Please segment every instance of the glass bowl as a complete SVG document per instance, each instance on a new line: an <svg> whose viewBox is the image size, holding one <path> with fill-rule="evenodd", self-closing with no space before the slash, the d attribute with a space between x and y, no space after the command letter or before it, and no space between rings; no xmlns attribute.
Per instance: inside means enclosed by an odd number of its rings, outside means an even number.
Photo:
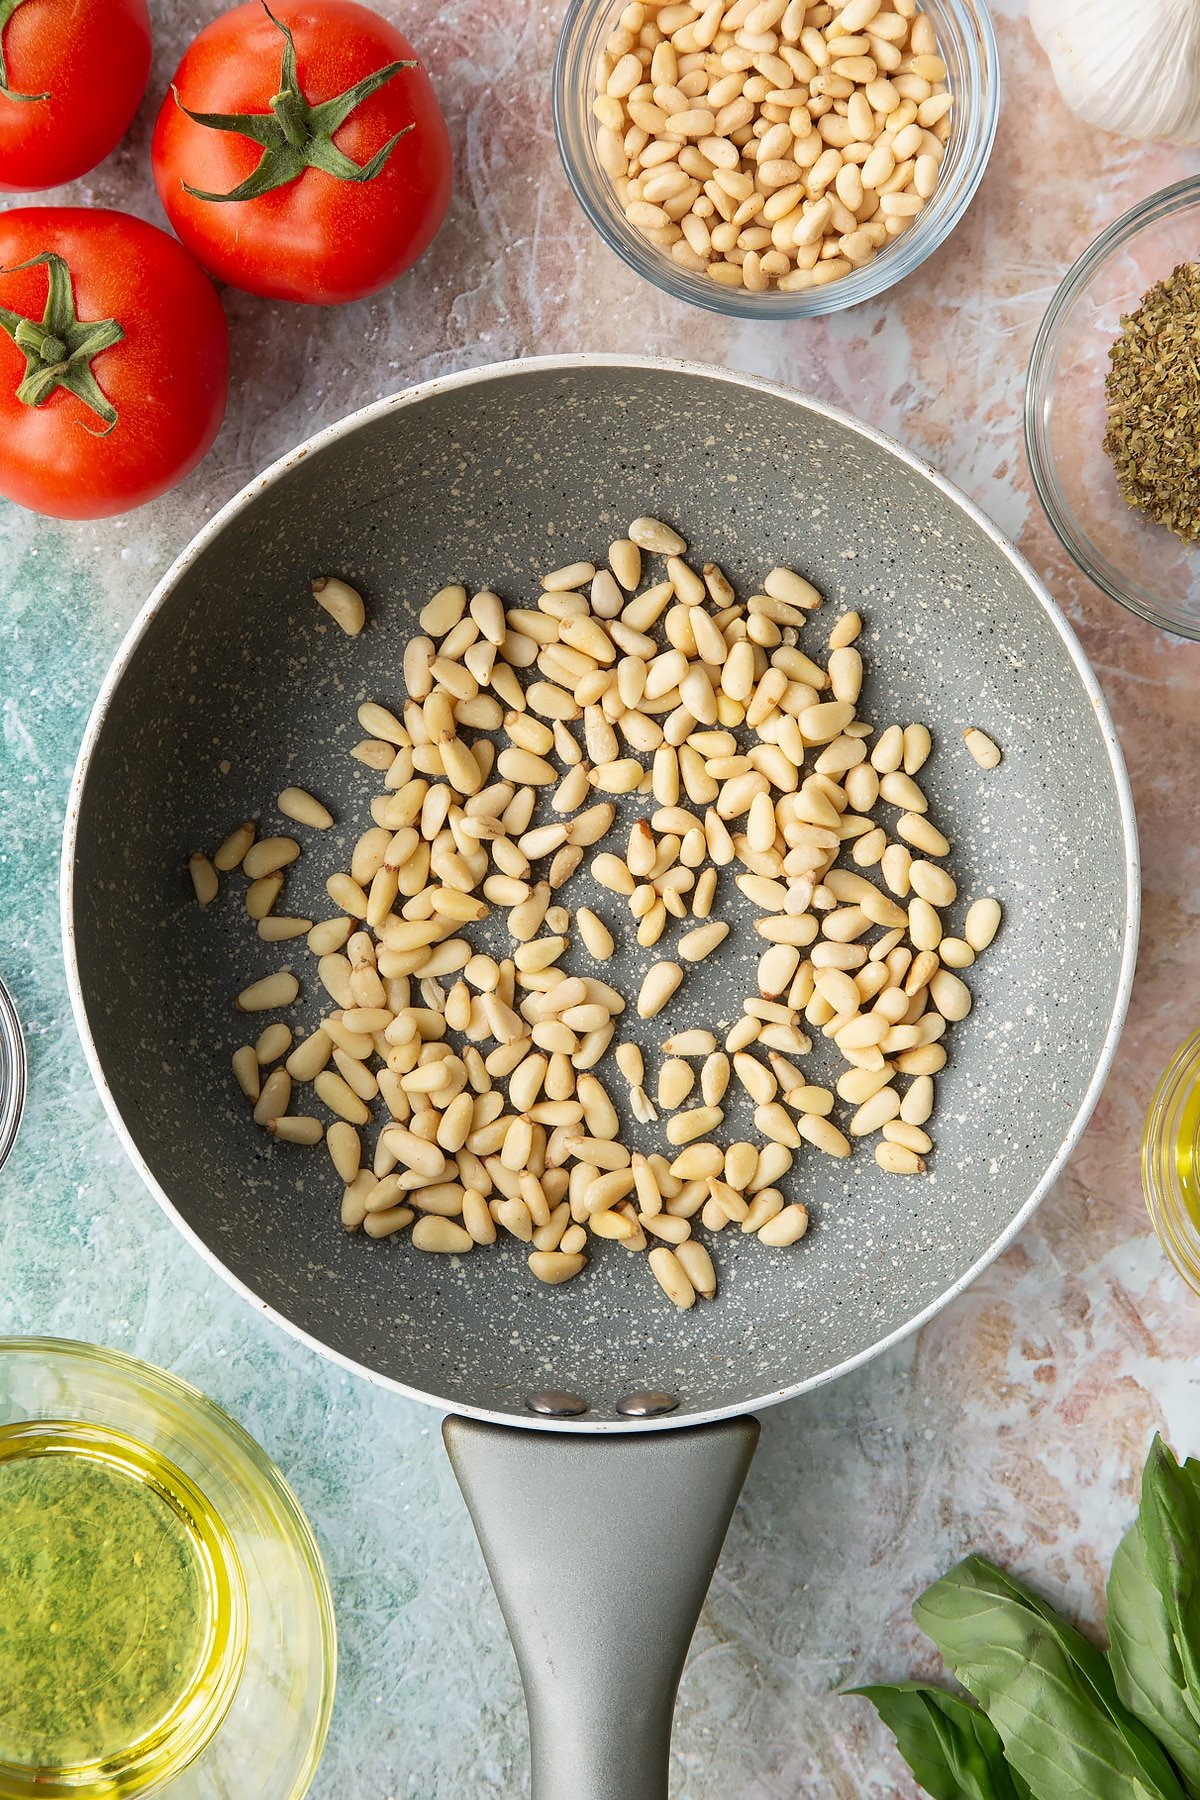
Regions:
<svg viewBox="0 0 1200 1800"><path fill-rule="evenodd" d="M1170 1261L1192 1289L1200 1293L1200 1030L1183 1043L1163 1076L1150 1107L1143 1138L1142 1157L1143 1188L1151 1222Z"/></svg>
<svg viewBox="0 0 1200 1800"><path fill-rule="evenodd" d="M1200 640L1200 544L1189 545L1124 501L1103 444L1107 416L1104 387L1110 347L1120 334L1121 316L1135 309L1145 293L1179 264L1200 258L1200 177L1192 177L1165 189L1138 204L1102 232L1067 273L1050 304L1034 344L1026 387L1025 430L1027 454L1037 494L1060 541L1084 574L1125 607L1164 630Z"/></svg>
<svg viewBox="0 0 1200 1800"><path fill-rule="evenodd" d="M39 1795L112 1800L149 1792L180 1800L299 1800L312 1782L327 1732L335 1684L336 1652L332 1600L318 1547L299 1504L274 1464L239 1426L201 1393L158 1369L111 1350L61 1339L0 1338L0 1466L50 1454L84 1456L125 1480L138 1475L176 1508L218 1582L201 1681L136 1744L114 1741L87 1758L38 1767L0 1757L0 1800ZM103 1736L111 1712L99 1687L88 1703L88 1731ZM4 1550L14 1555L13 1580L24 1566L11 1544L0 1547L0 1587L4 1578Z"/></svg>
<svg viewBox="0 0 1200 1800"><path fill-rule="evenodd" d="M983 0L926 0L923 9L933 21L955 103L952 129L937 189L912 228L863 267L822 287L789 293L723 288L705 275L683 269L629 224L597 156L592 84L594 62L622 12L625 0L570 0L557 43L553 81L553 111L558 146L569 181L583 209L605 242L636 272L671 296L721 314L759 320L822 316L876 297L913 272L947 237L962 218L984 175L996 132L1000 99L999 57L993 28Z"/></svg>

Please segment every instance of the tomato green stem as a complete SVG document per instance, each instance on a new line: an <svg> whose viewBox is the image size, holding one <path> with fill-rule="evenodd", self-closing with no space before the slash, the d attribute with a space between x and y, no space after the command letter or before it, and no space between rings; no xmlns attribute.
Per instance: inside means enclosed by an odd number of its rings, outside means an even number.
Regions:
<svg viewBox="0 0 1200 1800"><path fill-rule="evenodd" d="M18 399L28 406L40 406L60 387L67 389L99 416L105 428L93 435L106 436L118 422L118 413L100 388L90 365L93 358L125 337L122 326L114 319L82 321L77 316L71 273L66 261L55 252L44 252L22 263L0 271L5 275L45 264L48 275L47 303L40 322L0 306L0 328L26 356L26 371L16 391Z"/></svg>
<svg viewBox="0 0 1200 1800"><path fill-rule="evenodd" d="M420 66L414 61L393 61L326 102L310 104L298 81L294 40L289 27L273 15L264 0L264 12L284 37L279 88L267 113L226 114L192 111L172 88L177 105L193 122L206 128L246 136L261 146L262 154L253 172L232 190L223 194L202 190L184 183L184 190L198 200L217 202L252 200L294 181L309 168L319 169L337 179L359 183L373 180L382 170L399 140L415 127L411 124L397 132L364 165L357 164L332 142L335 132L365 100L402 71Z"/></svg>
<svg viewBox="0 0 1200 1800"><path fill-rule="evenodd" d="M11 17L24 0L0 0L0 94L14 102L31 102L42 101L51 97L49 91L38 93L26 93L14 91L10 86L3 42L4 34Z"/></svg>

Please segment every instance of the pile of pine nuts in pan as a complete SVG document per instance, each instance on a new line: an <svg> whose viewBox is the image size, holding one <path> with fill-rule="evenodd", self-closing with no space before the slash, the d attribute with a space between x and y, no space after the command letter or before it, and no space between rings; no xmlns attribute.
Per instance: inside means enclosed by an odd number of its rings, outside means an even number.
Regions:
<svg viewBox="0 0 1200 1800"><path fill-rule="evenodd" d="M855 1138L872 1138L878 1167L900 1175L923 1174L946 1029L972 1008L962 971L993 941L1002 911L990 896L964 907L960 936L946 922L959 894L943 862L951 850L916 779L933 746L923 723L876 728L857 714L863 674L857 611L835 620L824 664L798 646L822 595L799 573L775 567L743 602L717 565L691 566L683 538L663 521L641 517L608 550L607 567L582 560L544 575L535 606L507 606L495 593L448 585L431 598L403 655L404 706L363 702L355 757L381 779L367 828L326 887L336 913L317 922L275 910L301 841L240 825L213 855L189 858L196 899L207 906L234 869L249 879L244 905L264 943L305 937L330 1010L301 1043L278 1021L233 1055L233 1071L259 1124L281 1142L325 1145L341 1187L341 1223L377 1239L408 1229L418 1250L463 1254L508 1234L528 1244L531 1272L552 1285L579 1275L594 1237L642 1252L665 1294L681 1309L717 1292L713 1258L694 1232L734 1230L781 1248L805 1235L807 1209L783 1191L799 1150L848 1158ZM620 1028L628 1000L643 1020L659 1018L729 936L718 892L724 871L757 912L757 980L732 1028L665 1031L657 1070ZM574 935L593 968L630 937L647 953L682 926L670 956L648 956L636 997L561 965ZM236 996L246 1016L290 1007L301 985L287 966L265 974ZM661 1151L645 1155L624 1146L609 1084L617 1075L642 1126L664 1119ZM309 833L335 825L322 801L294 786L278 795L279 813ZM345 582L328 577L313 591L348 633L363 627L363 601ZM809 1081L802 1066L816 1031L832 1042L846 1066L834 1089ZM722 1141L729 1084L750 1096L756 1140ZM993 740L971 726L965 748L985 770L1001 760ZM474 943L485 923L505 939L497 956ZM558 897L570 882L585 891L573 908ZM631 800L632 824L616 826L620 798ZM383 1118L372 1152L361 1134Z"/></svg>
<svg viewBox="0 0 1200 1800"><path fill-rule="evenodd" d="M714 0L707 7L682 0L631 0L597 60L593 102L597 156L631 225L679 265L727 287L787 292L824 285L862 267L911 226L935 191L949 135L952 101L932 22L912 0Z"/></svg>

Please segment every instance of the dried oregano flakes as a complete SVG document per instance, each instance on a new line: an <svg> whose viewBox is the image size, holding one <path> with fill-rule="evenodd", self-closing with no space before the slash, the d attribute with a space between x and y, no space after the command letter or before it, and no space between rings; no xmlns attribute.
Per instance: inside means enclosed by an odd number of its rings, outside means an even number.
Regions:
<svg viewBox="0 0 1200 1800"><path fill-rule="evenodd" d="M1110 348L1106 390L1108 419L1103 446L1112 461L1123 498L1187 541L1200 539L1200 265L1186 263L1148 291L1135 311L1121 318L1121 335Z"/></svg>

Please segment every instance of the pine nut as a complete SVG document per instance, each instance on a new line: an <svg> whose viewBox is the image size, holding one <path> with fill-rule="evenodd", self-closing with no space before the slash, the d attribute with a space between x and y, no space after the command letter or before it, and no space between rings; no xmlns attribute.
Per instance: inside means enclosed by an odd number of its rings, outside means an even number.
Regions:
<svg viewBox="0 0 1200 1800"><path fill-rule="evenodd" d="M685 540L666 523L651 517L644 516L634 519L628 529L628 538L641 550L668 556L683 556L687 547Z"/></svg>
<svg viewBox="0 0 1200 1800"><path fill-rule="evenodd" d="M321 802L305 790L297 787L287 787L279 795L277 801L279 811L292 820L320 830L329 829L334 823L333 816Z"/></svg>
<svg viewBox="0 0 1200 1800"><path fill-rule="evenodd" d="M985 898L974 902L968 910L964 926L963 936L970 947L978 954L991 944L999 928L1002 916L1000 904L992 898Z"/></svg>
<svg viewBox="0 0 1200 1800"><path fill-rule="evenodd" d="M693 569L672 526L644 517L610 546L608 569L581 557L544 576L538 607L507 610L496 595L451 585L434 596L404 654L404 716L364 701L357 759L384 777L368 829L327 885L340 916L314 924L272 914L298 843L238 828L212 859L190 859L198 900L216 897L219 869L246 866L248 910L271 939L306 934L336 1011L298 1046L281 1022L234 1055L233 1071L259 1122L282 1142L316 1143L322 1121L289 1111L292 1080L308 1080L335 1116L324 1135L342 1184L342 1225L380 1238L415 1224L414 1244L458 1250L495 1242L498 1228L529 1244L556 1281L584 1267L588 1229L634 1251L670 1256L689 1297L716 1293L716 1272L691 1229L739 1226L781 1246L803 1235L808 1215L778 1192L798 1150L848 1157L852 1139L882 1132L881 1167L920 1173L947 1023L968 1015L972 996L956 975L996 933L999 903L976 901L960 938L944 937L940 913L958 898L953 876L928 859L949 853L914 777L932 752L927 726L888 727L867 751L873 728L855 716L863 679L857 612L835 622L825 668L795 647L795 632L822 597L800 573L776 566L742 606L717 566ZM638 991L638 1016L657 1017L683 983L683 962L704 960L730 936L727 923L710 919L720 868L734 862L739 887L759 912L757 985L719 1052L713 1032L697 1027L667 1036L656 1091L674 1161L631 1154L598 1074L625 1001L608 983L562 969L572 915L553 895L615 824L615 804L581 805L593 790L645 794L651 817L633 819L623 857L599 848L590 872L629 903L640 945L654 944L675 917L702 920L681 936L677 960L652 963ZM713 232L743 233L745 259L771 243L758 211L791 156L839 233L856 226L844 200L873 151L845 163L820 128L828 103L799 131L786 93L754 139L762 185L732 162L713 161L678 140L638 164L655 189L630 203L662 209L711 178ZM702 111L709 75L673 45L674 67L654 86L664 122ZM846 1060L836 1094L852 1108L848 1138L833 1120L834 1093L805 1079L806 1024L824 1032ZM762 1143L716 1144L731 1072L749 1093ZM902 152L916 117L900 55L879 112ZM638 1122L656 1124L640 1049L627 1041L613 1051ZM503 907L514 953L501 960L476 948L464 928ZM826 68L892 44L829 21ZM289 969L243 990L242 1010L292 1003L300 987ZM740 69L730 99L749 78L791 86L799 71L766 47ZM616 950L610 927L586 905L576 910L580 947L598 963ZM330 829L333 815L304 788L282 791L279 810L313 829ZM363 1170L360 1134L380 1098L388 1110L369 1170ZM643 552L665 556L667 579L637 595ZM872 816L879 799L902 810L893 844ZM503 733L504 749L461 739L458 728ZM903 194L902 168L887 177L885 199ZM550 878L534 884L530 866L549 858ZM886 893L854 868L880 868ZM260 1062L285 1062L263 1083ZM813 246L824 269L840 259Z"/></svg>
<svg viewBox="0 0 1200 1800"><path fill-rule="evenodd" d="M917 1126L898 1120L887 1122L883 1129L883 1136L885 1140L911 1150L920 1156L932 1152L933 1142L929 1135Z"/></svg>
<svg viewBox="0 0 1200 1800"><path fill-rule="evenodd" d="M915 813L904 813L898 821L896 828L898 835L928 856L944 856L949 854L950 844L943 834L924 817Z"/></svg>
<svg viewBox="0 0 1200 1800"><path fill-rule="evenodd" d="M232 871L241 865L246 854L255 840L256 827L253 821L247 821L228 836L214 854L212 861L215 869L223 873Z"/></svg>
<svg viewBox="0 0 1200 1800"><path fill-rule="evenodd" d="M895 1089L885 1085L859 1106L849 1123L849 1131L852 1136L868 1135L880 1130L882 1126L899 1115L901 1104L901 1097Z"/></svg>
<svg viewBox="0 0 1200 1800"><path fill-rule="evenodd" d="M245 852L241 860L242 870L251 881L272 875L293 862L300 854L300 846L295 840L285 837L269 837L253 843Z"/></svg>
<svg viewBox="0 0 1200 1800"><path fill-rule="evenodd" d="M660 1067L657 1084L656 1096L659 1107L670 1110L679 1107L691 1092L695 1082L695 1075L688 1063L678 1058L669 1058Z"/></svg>
<svg viewBox="0 0 1200 1800"><path fill-rule="evenodd" d="M679 1310L687 1310L695 1303L696 1292L683 1266L672 1250L664 1245L656 1247L649 1252L648 1261L651 1271L665 1294Z"/></svg>
<svg viewBox="0 0 1200 1800"><path fill-rule="evenodd" d="M237 997L236 1004L240 1011L251 1012L270 1010L293 1003L299 994L299 983L290 970L284 969L260 979L242 990Z"/></svg>
<svg viewBox="0 0 1200 1800"><path fill-rule="evenodd" d="M539 1281L548 1285L559 1285L572 1279L580 1273L587 1264L588 1258L580 1252L566 1252L561 1249L555 1251L534 1250L528 1257L528 1267Z"/></svg>
<svg viewBox="0 0 1200 1800"><path fill-rule="evenodd" d="M201 853L197 852L189 856L187 865L197 902L203 907L208 906L218 893L219 883L216 871L209 859Z"/></svg>
<svg viewBox="0 0 1200 1800"><path fill-rule="evenodd" d="M805 1113L797 1120L797 1130L800 1136L828 1155L839 1158L848 1157L851 1153L851 1145L846 1136L825 1117L815 1114Z"/></svg>
<svg viewBox="0 0 1200 1800"><path fill-rule="evenodd" d="M232 1066L235 1077L245 1096L254 1104L258 1101L261 1090L261 1076L260 1061L253 1047L246 1045L233 1053Z"/></svg>
<svg viewBox="0 0 1200 1800"><path fill-rule="evenodd" d="M475 1241L467 1229L453 1219L434 1214L425 1214L415 1222L411 1235L414 1247L421 1251L442 1254L465 1254L474 1248Z"/></svg>
<svg viewBox="0 0 1200 1800"><path fill-rule="evenodd" d="M757 1234L759 1241L772 1247L786 1247L798 1241L807 1231L810 1218L805 1207L798 1202L782 1208L758 1228Z"/></svg>
<svg viewBox="0 0 1200 1800"><path fill-rule="evenodd" d="M722 1123L724 1115L721 1109L715 1106L701 1106L676 1114L667 1124L665 1135L669 1143L676 1146L688 1144L714 1130Z"/></svg>
<svg viewBox="0 0 1200 1800"><path fill-rule="evenodd" d="M912 889L926 901L939 907L951 906L957 896L957 885L948 872L924 860L913 860L909 873Z"/></svg>
<svg viewBox="0 0 1200 1800"><path fill-rule="evenodd" d="M769 1187L761 1190L750 1203L745 1217L740 1224L740 1229L743 1234L757 1233L763 1225L783 1211L784 1201L777 1189Z"/></svg>
<svg viewBox="0 0 1200 1800"><path fill-rule="evenodd" d="M883 773L880 780L880 797L888 803L901 808L908 814L923 814L927 811L928 803L922 791L912 778L898 769Z"/></svg>
<svg viewBox="0 0 1200 1800"><path fill-rule="evenodd" d="M637 1010L640 1017L649 1019L658 1015L678 988L683 978L683 972L678 963L662 961L652 965L643 979L637 1001Z"/></svg>
<svg viewBox="0 0 1200 1800"><path fill-rule="evenodd" d="M972 998L970 991L960 978L947 969L939 969L931 978L929 986L934 1005L946 1020L956 1022L966 1017L971 1010Z"/></svg>
<svg viewBox="0 0 1200 1800"><path fill-rule="evenodd" d="M357 590L339 578L322 576L314 580L310 586L314 598L346 635L355 636L361 631L365 622L365 605Z"/></svg>
<svg viewBox="0 0 1200 1800"><path fill-rule="evenodd" d="M921 1156L914 1151L902 1145L885 1140L878 1143L875 1148L875 1160L879 1167L887 1172L899 1174L920 1174L925 1172L926 1166Z"/></svg>
<svg viewBox="0 0 1200 1800"><path fill-rule="evenodd" d="M938 947L939 957L944 965L953 969L969 968L975 961L975 952L965 940L951 936L943 938Z"/></svg>
<svg viewBox="0 0 1200 1800"><path fill-rule="evenodd" d="M914 1078L902 1101L899 1114L901 1120L913 1126L922 1126L932 1114L934 1102L934 1089L931 1075L921 1074Z"/></svg>

